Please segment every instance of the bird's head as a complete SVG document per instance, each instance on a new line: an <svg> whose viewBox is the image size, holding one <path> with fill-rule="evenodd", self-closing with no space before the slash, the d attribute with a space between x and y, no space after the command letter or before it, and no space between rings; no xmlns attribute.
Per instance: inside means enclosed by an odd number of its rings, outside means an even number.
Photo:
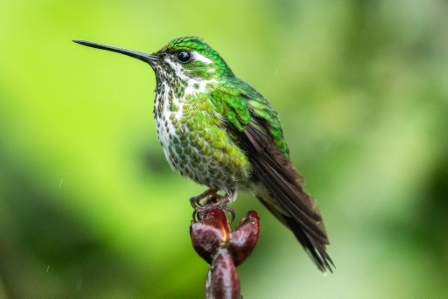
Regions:
<svg viewBox="0 0 448 299"><path fill-rule="evenodd" d="M157 52L150 54L87 41L83 40L74 40L74 42L91 47L115 52L136 58L148 63L154 70L159 84L181 81L188 82L189 80L198 81L218 81L224 78L234 76L231 70L226 63L214 49L197 37L182 37L173 40Z"/></svg>

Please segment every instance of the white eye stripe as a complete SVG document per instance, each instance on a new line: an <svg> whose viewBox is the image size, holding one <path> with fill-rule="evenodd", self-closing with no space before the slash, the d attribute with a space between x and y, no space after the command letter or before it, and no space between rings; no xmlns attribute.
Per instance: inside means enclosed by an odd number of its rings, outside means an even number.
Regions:
<svg viewBox="0 0 448 299"><path fill-rule="evenodd" d="M196 52L192 52L191 54L193 55L193 60L195 60L203 62L207 64L211 64L213 61L211 59Z"/></svg>
<svg viewBox="0 0 448 299"><path fill-rule="evenodd" d="M176 57L174 61L170 59L166 59L165 62L170 65L174 72L176 76L183 80L188 80L187 76L185 76L184 71L184 67L178 61ZM191 61L200 61L208 65L213 63L213 60L207 57L196 52L191 52L189 53L193 56L192 57ZM210 73L216 72L215 71L215 69L210 69L206 71Z"/></svg>

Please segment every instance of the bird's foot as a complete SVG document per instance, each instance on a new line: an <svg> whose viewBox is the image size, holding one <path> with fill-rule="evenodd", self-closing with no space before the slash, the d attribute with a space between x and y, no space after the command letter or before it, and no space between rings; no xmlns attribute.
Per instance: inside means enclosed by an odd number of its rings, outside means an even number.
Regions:
<svg viewBox="0 0 448 299"><path fill-rule="evenodd" d="M233 222L235 215L234 210L226 206L230 201L231 194L221 195L217 194L217 190L209 189L197 196L190 199L190 203L194 209L193 215L193 219L197 219L201 220L207 211L212 209L219 208L223 210L231 216L231 222ZM205 198L207 198L201 204L200 201Z"/></svg>
<svg viewBox="0 0 448 299"><path fill-rule="evenodd" d="M207 204L209 199L211 198L222 197L221 195L217 194L218 190L213 189L209 189L205 191L197 196L190 198L190 202L192 207L195 209L202 206ZM202 205L200 201L205 198L207 198Z"/></svg>

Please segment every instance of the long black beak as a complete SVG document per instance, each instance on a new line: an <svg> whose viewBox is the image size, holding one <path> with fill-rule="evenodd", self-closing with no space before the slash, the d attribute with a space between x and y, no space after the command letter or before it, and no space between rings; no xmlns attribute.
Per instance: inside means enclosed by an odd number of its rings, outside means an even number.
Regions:
<svg viewBox="0 0 448 299"><path fill-rule="evenodd" d="M151 63L152 62L159 60L158 56L152 54L148 54L141 52L129 50L113 46L96 43L84 40L73 40L73 42L83 45L95 48L100 49L106 50L123 54L132 57L136 58L145 62Z"/></svg>

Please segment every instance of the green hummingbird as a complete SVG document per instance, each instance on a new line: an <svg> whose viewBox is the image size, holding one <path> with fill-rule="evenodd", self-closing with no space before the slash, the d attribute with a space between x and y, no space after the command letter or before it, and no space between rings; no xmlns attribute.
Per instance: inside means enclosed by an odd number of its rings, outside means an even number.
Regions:
<svg viewBox="0 0 448 299"><path fill-rule="evenodd" d="M198 206L201 199L213 197L218 198L221 204L226 204L235 200L239 191L251 191L279 221L291 230L320 270L332 272L333 262L325 250L329 242L323 220L313 197L304 192L304 179L295 169L290 159L289 151L278 114L264 97L248 84L235 76L231 69L216 51L198 37L182 37L173 40L157 52L149 54L82 40L74 40L76 43L95 48L116 52L142 60L150 65L156 74L156 83L154 109L158 137L171 168L199 184L209 187L207 191L191 199L193 206ZM226 195L218 195L217 191L223 191Z"/></svg>

